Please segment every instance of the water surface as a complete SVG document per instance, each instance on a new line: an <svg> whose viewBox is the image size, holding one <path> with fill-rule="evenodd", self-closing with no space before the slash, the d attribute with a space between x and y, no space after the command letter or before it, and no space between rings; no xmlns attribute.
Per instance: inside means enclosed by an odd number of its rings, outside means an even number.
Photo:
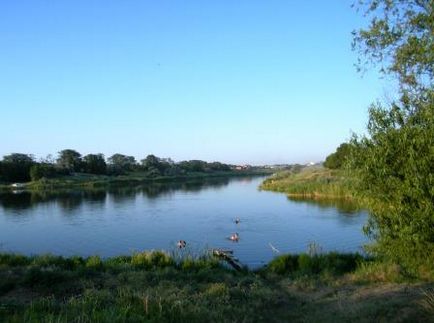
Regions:
<svg viewBox="0 0 434 323"><path fill-rule="evenodd" d="M207 248L219 248L232 249L242 263L255 267L266 263L276 255L270 244L282 252L298 253L306 251L309 243L315 242L325 251L334 250L344 252L361 251L361 246L367 241L362 232L362 227L368 217L365 212L355 211L346 204L324 203L288 199L284 194L260 191L258 187L264 177L202 180L186 183L156 184L132 187L120 187L100 190L49 192L30 192L0 194L0 250L28 254L52 253L62 255L80 255L85 256L97 254L104 257L131 253L136 251L155 249L175 250L177 240L184 239L191 251L203 250ZM227 239L234 232L239 232L240 242L233 242ZM241 223L235 225L234 218L240 218Z"/></svg>

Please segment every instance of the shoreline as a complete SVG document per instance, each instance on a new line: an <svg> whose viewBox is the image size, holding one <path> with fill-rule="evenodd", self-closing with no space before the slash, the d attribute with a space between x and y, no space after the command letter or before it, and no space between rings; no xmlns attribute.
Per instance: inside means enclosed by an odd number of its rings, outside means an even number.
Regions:
<svg viewBox="0 0 434 323"><path fill-rule="evenodd" d="M273 173L265 170L259 170L257 171L236 171L224 172L202 173L194 173L182 175L170 176L149 177L145 175L132 173L127 175L113 176L109 176L103 175L99 176L93 175L85 175L85 177L71 176L59 178L45 179L33 182L22 183L23 186L13 188L12 184L0 184L0 193L4 193L17 191L49 190L75 188L98 188L122 185L134 185L158 183L166 183L196 180L219 178L251 177L268 176Z"/></svg>

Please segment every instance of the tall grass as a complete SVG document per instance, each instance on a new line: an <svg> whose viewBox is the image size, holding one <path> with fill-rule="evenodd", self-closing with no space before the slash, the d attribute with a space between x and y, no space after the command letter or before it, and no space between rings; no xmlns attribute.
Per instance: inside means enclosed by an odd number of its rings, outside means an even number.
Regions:
<svg viewBox="0 0 434 323"><path fill-rule="evenodd" d="M160 251L136 253L132 255L102 259L96 256L84 258L80 257L64 257L48 255L26 257L12 254L0 254L0 322L225 322L333 321L338 320L356 321L362 315L371 315L379 319L393 317L397 308L402 309L412 320L420 321L427 317L409 301L417 301L430 307L431 293L423 296L419 286L417 300L414 293L396 301L396 307L389 309L387 297L377 298L374 310L368 299L357 301L358 310L355 314L336 310L336 299L317 295L330 295L329 287L317 285L317 281L333 286L340 286L336 282L357 270L368 259L356 254L322 254L314 247L309 254L279 256L260 271L233 271L222 265L214 258L188 256L176 259L168 253ZM297 283L297 279L306 284L301 295L291 293L290 282ZM317 286L314 289L326 288L325 292L312 296L312 301L306 301L307 296L312 290L307 285ZM344 286L341 290L345 292L349 289ZM304 287L298 283L297 290Z"/></svg>
<svg viewBox="0 0 434 323"><path fill-rule="evenodd" d="M356 181L343 170L333 170L318 166L315 167L307 167L296 173L290 171L278 173L268 178L261 185L259 189L285 193L291 198L318 200L345 200L350 201L360 208L367 204L356 192Z"/></svg>
<svg viewBox="0 0 434 323"><path fill-rule="evenodd" d="M282 192L291 195L319 197L324 196L342 198L354 198L353 184L351 180L345 175L344 171L338 170L332 170L320 167L313 167L311 168L304 168L300 173L285 172L277 174L265 180L261 185L261 189Z"/></svg>

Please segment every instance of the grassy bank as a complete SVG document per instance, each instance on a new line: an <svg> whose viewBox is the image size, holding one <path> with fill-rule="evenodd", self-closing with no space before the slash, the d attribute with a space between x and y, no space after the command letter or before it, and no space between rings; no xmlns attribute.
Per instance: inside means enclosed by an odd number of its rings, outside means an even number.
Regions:
<svg viewBox="0 0 434 323"><path fill-rule="evenodd" d="M182 181L210 178L229 177L257 176L262 175L269 175L271 171L265 170L239 170L235 171L196 172L192 172L184 175L170 176L151 176L146 172L134 172L124 175L114 176L85 174L81 173L74 174L73 176L66 176L49 179L42 179L38 181L25 183L20 189L32 190L51 189L79 188L77 187L91 188L102 187L114 185L130 185L149 183L156 183ZM7 191L15 189L9 185L4 184L0 186L0 190Z"/></svg>
<svg viewBox="0 0 434 323"><path fill-rule="evenodd" d="M284 193L291 197L297 199L325 200L342 199L351 201L363 207L364 201L358 197L355 191L354 180L350 177L342 170L333 170L318 166L307 167L298 172L285 171L277 173L267 179L261 184L260 189Z"/></svg>
<svg viewBox="0 0 434 323"><path fill-rule="evenodd" d="M207 257L196 259L185 258L176 260L163 252L147 252L128 256L117 257L103 260L98 257L82 258L78 257L66 258L51 256L28 257L8 254L0 254L0 322L64 322L68 321L85 322L131 322L146 321L191 322L202 321L210 322L295 321L312 322L361 321L428 321L434 313L432 284L425 282L416 282L402 275L398 268L391 266L372 269L372 263L358 255L340 255L336 254L316 255L281 256L259 271L244 270L237 272L227 268L214 259Z"/></svg>

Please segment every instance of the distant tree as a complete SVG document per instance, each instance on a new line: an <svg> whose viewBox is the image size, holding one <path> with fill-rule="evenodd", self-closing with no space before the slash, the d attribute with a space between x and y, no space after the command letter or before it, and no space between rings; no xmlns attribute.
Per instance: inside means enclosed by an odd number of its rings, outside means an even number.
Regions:
<svg viewBox="0 0 434 323"><path fill-rule="evenodd" d="M70 149L66 149L59 152L59 156L57 160L57 164L59 167L64 169L70 172L79 172L81 169L82 165L81 154L74 150Z"/></svg>
<svg viewBox="0 0 434 323"><path fill-rule="evenodd" d="M84 172L92 174L106 174L107 172L107 165L103 154L89 154L85 156L84 156L82 161L83 165Z"/></svg>
<svg viewBox="0 0 434 323"><path fill-rule="evenodd" d="M337 169L342 168L350 156L351 154L351 145L347 143L343 143L337 148L336 152L333 153L328 156L327 157L324 163L324 166L331 169Z"/></svg>
<svg viewBox="0 0 434 323"><path fill-rule="evenodd" d="M204 161L198 160L191 160L189 161L183 161L179 163L179 166L184 170L188 172L205 172L207 169L208 164Z"/></svg>
<svg viewBox="0 0 434 323"><path fill-rule="evenodd" d="M145 171L149 172L152 176L156 176L165 174L171 167L170 163L159 158L154 155L151 154L141 161L142 166Z"/></svg>
<svg viewBox="0 0 434 323"><path fill-rule="evenodd" d="M1 169L3 180L10 182L25 182L30 180L30 176L29 172L31 167L34 163L34 158L30 155L19 153L13 153L4 157L1 164Z"/></svg>
<svg viewBox="0 0 434 323"><path fill-rule="evenodd" d="M223 163L217 162L211 162L213 163L209 163L208 166L209 169L215 171L229 171L231 169L229 165Z"/></svg>
<svg viewBox="0 0 434 323"><path fill-rule="evenodd" d="M128 156L121 154L115 154L108 158L108 165L109 173L114 174L121 174L133 170L137 164L135 158L132 156Z"/></svg>

